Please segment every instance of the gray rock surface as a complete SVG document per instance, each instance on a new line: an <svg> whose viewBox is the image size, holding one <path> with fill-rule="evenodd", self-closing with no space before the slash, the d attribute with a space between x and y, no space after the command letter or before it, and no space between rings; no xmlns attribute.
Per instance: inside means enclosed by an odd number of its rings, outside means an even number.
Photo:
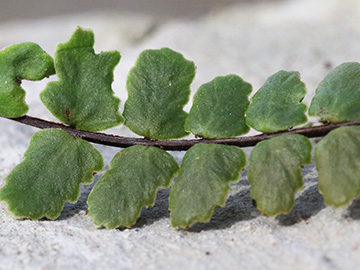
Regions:
<svg viewBox="0 0 360 270"><path fill-rule="evenodd" d="M252 205L246 170L239 182L233 185L225 208L217 208L211 221L206 224L197 224L188 231L172 229L170 225L168 209L168 190L160 190L155 206L150 209L144 209L138 223L131 230L97 230L86 215L86 199L92 187L83 185L79 201L74 204L67 203L60 218L54 221L15 220L7 211L5 204L0 203L0 269L207 269L357 269L360 262L360 199L355 200L350 206L339 209L324 206L322 198L317 189L317 175L314 163L303 169L305 188L297 194L294 210L289 214L272 218L262 217ZM308 105L317 85L331 69L344 61L359 61L360 27L359 21L360 2L355 0L294 0L234 6L230 9L191 21L176 21L160 24L151 18L138 15L120 16L111 13L104 15L91 14L23 22L11 22L0 24L0 47L24 41L38 42L48 53L53 54L57 43L68 39L77 25L94 30L96 37L96 51L118 49L123 56L115 74L114 89L123 102L127 96L125 89L126 76L142 49L169 47L180 52L197 64L197 76L192 86L193 92L203 83L208 82L216 76L235 73L251 83L256 91L269 76L281 69L299 71L309 91L305 101ZM0 176L1 182L14 166L20 162L32 135L36 129L18 124L5 119L0 119ZM55 120L40 102L38 96L49 80L34 83L24 82L31 115ZM118 149L96 145L104 156L107 164ZM116 127L107 132L125 135L133 135L124 127ZM180 163L182 153L173 153ZM251 149L245 149L248 154Z"/></svg>

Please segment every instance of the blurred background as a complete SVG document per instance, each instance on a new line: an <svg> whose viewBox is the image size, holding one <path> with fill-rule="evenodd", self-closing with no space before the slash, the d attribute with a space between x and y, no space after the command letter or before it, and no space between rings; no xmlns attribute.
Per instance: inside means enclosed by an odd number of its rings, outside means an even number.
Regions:
<svg viewBox="0 0 360 270"><path fill-rule="evenodd" d="M271 0L180 0L100 0L63 0L59 1L53 0L1 0L0 5L0 22L11 20L32 19L56 15L71 14L96 11L96 12L105 11L103 12L112 11L120 14L133 13L140 13L149 15L155 17L160 20L164 19L181 18L194 18L212 12L223 9L233 4L241 2L247 3L265 1Z"/></svg>

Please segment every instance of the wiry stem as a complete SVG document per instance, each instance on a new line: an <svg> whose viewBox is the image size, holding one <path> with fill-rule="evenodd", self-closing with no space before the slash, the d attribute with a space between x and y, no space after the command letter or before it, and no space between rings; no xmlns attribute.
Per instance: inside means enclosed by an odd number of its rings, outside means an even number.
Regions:
<svg viewBox="0 0 360 270"><path fill-rule="evenodd" d="M17 118L6 118L14 121L42 129L53 128L62 129L72 134L77 137L81 138L90 142L117 147L124 148L135 145L142 145L159 147L165 150L174 151L182 151L187 150L194 145L200 143L207 143L233 145L243 147L255 146L258 142L278 136L286 134L300 134L309 138L322 137L334 129L344 126L349 126L360 125L360 120L349 122L335 124L331 123L318 126L301 128L270 134L262 134L253 136L249 136L221 139L203 139L181 140L167 140L163 141L138 138L132 138L95 132L79 130L63 124L52 122L37 118L28 116L24 116Z"/></svg>

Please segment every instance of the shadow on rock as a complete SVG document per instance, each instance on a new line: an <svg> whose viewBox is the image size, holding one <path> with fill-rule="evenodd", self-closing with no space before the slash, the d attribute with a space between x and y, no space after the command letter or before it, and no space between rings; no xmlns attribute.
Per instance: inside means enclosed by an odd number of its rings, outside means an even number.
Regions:
<svg viewBox="0 0 360 270"><path fill-rule="evenodd" d="M189 232L198 232L206 230L216 230L228 228L239 221L243 221L253 219L260 215L258 211L253 205L250 194L250 189L248 188L240 191L234 195L229 197L226 203L225 207L217 208L215 210L210 221L207 223L198 223L192 226L189 230Z"/></svg>
<svg viewBox="0 0 360 270"><path fill-rule="evenodd" d="M240 221L244 221L256 218L260 215L251 198L249 181L243 179L237 183L232 185L232 194L227 200L225 207L216 208L209 223L198 223L193 225L188 232L199 232L205 230L216 230L228 228ZM299 222L306 220L315 215L325 207L323 198L318 191L316 178L308 177L304 179L307 186L303 191L298 193L293 210L288 215L280 215L276 218L281 226L290 226ZM159 220L170 217L170 213L168 209L169 205L169 197L170 189L160 189L157 194L156 200L154 206L150 208L143 208L139 219L133 228L142 228L143 226L150 225ZM81 188L81 194L78 201L74 204L70 203L66 203L62 212L58 220L62 220L70 218L82 211L88 211L87 199L93 187L101 175L97 175L94 182L90 185L83 185ZM348 216L354 219L360 219L360 197L350 205Z"/></svg>
<svg viewBox="0 0 360 270"><path fill-rule="evenodd" d="M350 205L347 210L346 218L347 217L356 220L360 220L360 197L356 199L350 204Z"/></svg>
<svg viewBox="0 0 360 270"><path fill-rule="evenodd" d="M227 228L240 221L252 219L260 215L256 208L253 206L250 194L250 187L247 181L241 181L233 186L238 186L234 189L239 189L241 190L228 198L225 207L216 208L209 223L198 223L192 226L189 230L189 232L199 232L205 230L214 230ZM140 228L146 225L150 225L155 222L163 218L170 218L170 213L168 209L169 205L169 189L160 189L158 192L155 204L152 208L143 208L139 219L133 228Z"/></svg>
<svg viewBox="0 0 360 270"><path fill-rule="evenodd" d="M80 195L78 201L75 203L66 202L64 206L63 210L60 216L59 216L57 220L64 220L70 218L83 211L87 213L88 207L87 200L90 193L94 186L101 176L102 175L96 175L94 180L92 184L88 185L81 185L80 191Z"/></svg>
<svg viewBox="0 0 360 270"><path fill-rule="evenodd" d="M147 208L143 207L139 218L135 225L134 224L133 228L140 228L146 225L150 225L159 220L163 218L169 218L170 214L170 213L168 209L169 205L169 197L170 189L159 189L157 193L156 200L154 206L150 208Z"/></svg>
<svg viewBox="0 0 360 270"><path fill-rule="evenodd" d="M322 196L318 190L317 183L307 188L299 194L295 201L294 207L290 213L285 215L280 215L276 217L280 225L285 226L290 226L300 222L306 220L315 215L323 209L325 208L324 200Z"/></svg>

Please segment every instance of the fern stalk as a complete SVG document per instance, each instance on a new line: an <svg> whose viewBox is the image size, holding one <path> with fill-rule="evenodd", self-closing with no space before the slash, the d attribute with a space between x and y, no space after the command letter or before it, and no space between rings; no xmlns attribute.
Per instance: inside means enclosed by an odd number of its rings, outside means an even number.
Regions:
<svg viewBox="0 0 360 270"><path fill-rule="evenodd" d="M133 138L114 135L97 132L93 132L81 130L59 123L49 121L26 115L18 118L4 118L18 122L27 125L43 129L55 128L64 130L75 136L90 142L105 145L122 148L124 148L136 145L142 145L158 147L165 150L174 151L185 151L199 143L207 143L231 145L242 147L247 147L254 146L259 142L286 134L298 134L303 135L309 138L323 137L331 131L339 127L360 125L360 120L341 123L328 123L323 125L310 127L298 128L276 133L268 134L265 133L253 136L248 136L220 139L202 139L180 140L154 140L142 138Z"/></svg>

